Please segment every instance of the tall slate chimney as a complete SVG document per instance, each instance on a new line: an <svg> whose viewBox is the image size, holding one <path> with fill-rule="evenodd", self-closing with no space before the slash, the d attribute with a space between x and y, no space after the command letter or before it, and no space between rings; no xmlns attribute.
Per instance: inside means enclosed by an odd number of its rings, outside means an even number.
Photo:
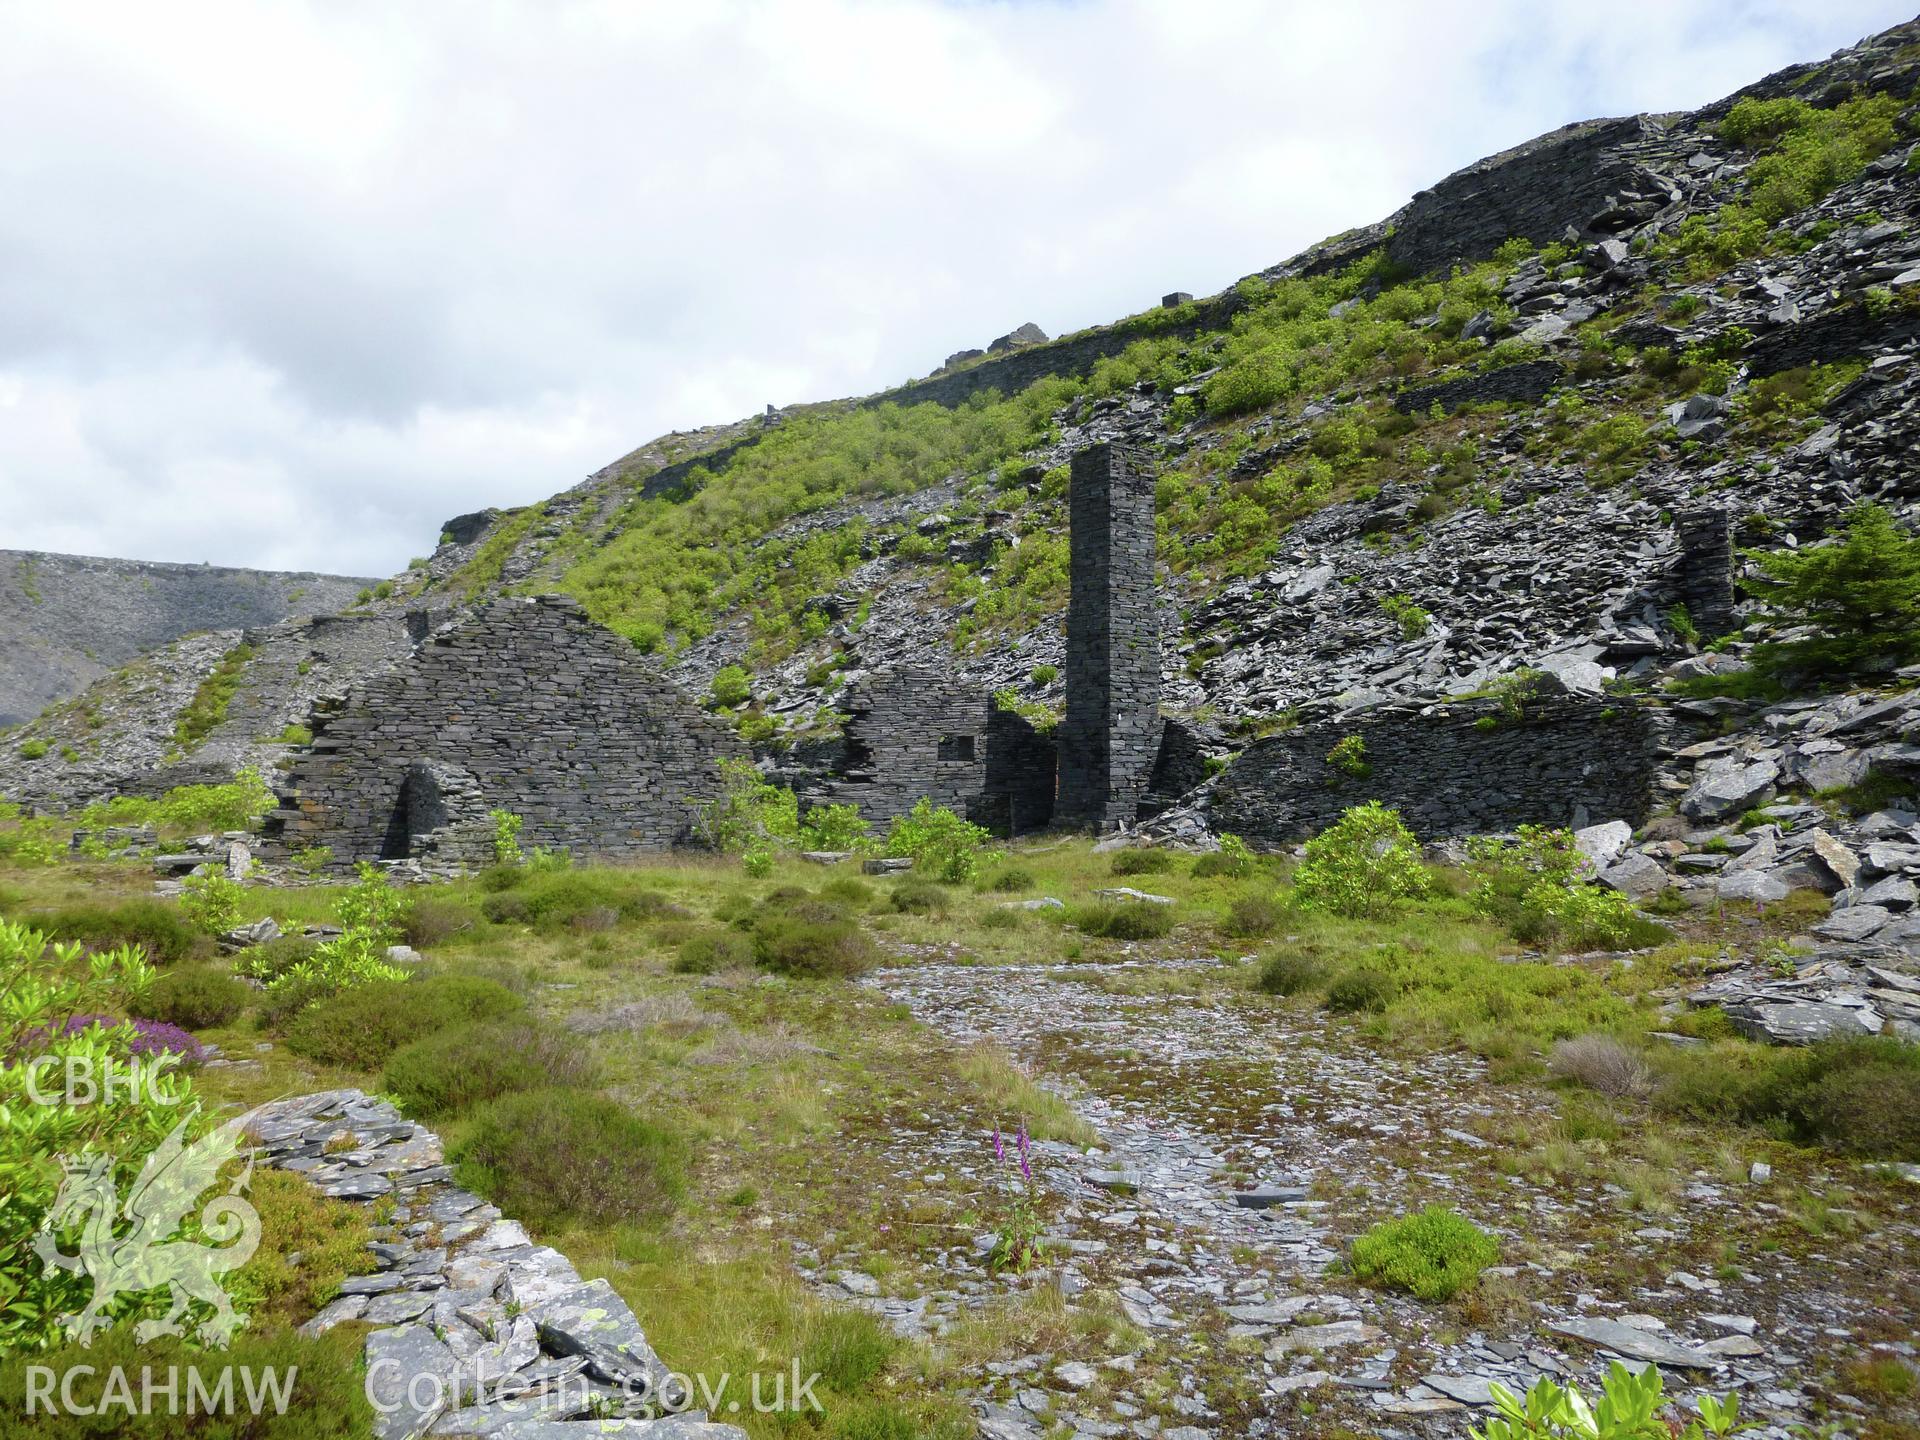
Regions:
<svg viewBox="0 0 1920 1440"><path fill-rule="evenodd" d="M1134 820L1154 764L1159 737L1160 643L1154 577L1155 541L1155 487L1151 461L1137 449L1109 443L1091 446L1073 455L1070 486L1070 597L1067 625L1065 717L1059 729L1059 784L1055 823L1105 831Z"/></svg>

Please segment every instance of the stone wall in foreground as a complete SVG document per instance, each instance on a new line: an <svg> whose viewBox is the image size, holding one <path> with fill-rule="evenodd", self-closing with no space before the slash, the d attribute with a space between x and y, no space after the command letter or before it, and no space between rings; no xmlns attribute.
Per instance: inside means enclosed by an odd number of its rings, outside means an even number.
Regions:
<svg viewBox="0 0 1920 1440"><path fill-rule="evenodd" d="M1493 701L1380 708L1345 720L1316 723L1258 741L1222 774L1211 801L1212 828L1270 844L1298 841L1324 829L1349 807L1374 799L1396 808L1421 839L1509 831L1526 822L1577 827L1619 818L1638 825L1651 809L1658 731L1650 712L1628 701L1560 698L1528 702L1520 718L1507 717ZM1349 774L1327 757L1347 737L1360 737L1368 774Z"/></svg>
<svg viewBox="0 0 1920 1440"><path fill-rule="evenodd" d="M328 845L336 867L367 858L414 859L450 865L487 863L492 857L491 808L507 809L523 817L522 845L567 848L578 856L619 857L657 850L691 839L698 806L718 793L717 759L745 753L737 738L674 689L627 641L594 623L566 597L502 598L462 623L429 637L412 658L316 708L311 724L315 739L286 775L281 808L268 820L267 837L291 849Z"/></svg>

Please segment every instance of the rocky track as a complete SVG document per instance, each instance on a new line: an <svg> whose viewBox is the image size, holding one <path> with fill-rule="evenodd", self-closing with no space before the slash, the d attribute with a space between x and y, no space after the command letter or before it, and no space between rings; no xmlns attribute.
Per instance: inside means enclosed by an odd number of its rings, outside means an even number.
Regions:
<svg viewBox="0 0 1920 1440"><path fill-rule="evenodd" d="M1879 1289L1856 1245L1795 1259L1786 1248L1714 1268L1688 1258L1713 1238L1778 1213L1784 1196L1761 1183L1694 1171L1668 1214L1636 1215L1617 1184L1572 1189L1501 1172L1494 1133L1553 1112L1553 1096L1533 1088L1490 1084L1478 1059L1450 1054L1386 1058L1336 1020L1205 985L1221 962L1204 960L990 968L937 962L883 973L871 982L949 1040L1003 1045L1099 1130L1105 1147L1088 1155L1057 1142L1036 1146L1036 1175L1049 1196L1049 1254L1066 1293L1109 1288L1150 1342L1142 1355L1109 1357L1102 1368L1037 1354L990 1366L976 1398L982 1436L1019 1440L1065 1421L1076 1435L1174 1437L1339 1433L1354 1425L1384 1436L1462 1435L1494 1379L1520 1390L1543 1372L1596 1385L1612 1359L1663 1364L1670 1394L1737 1389L1761 1436L1784 1438L1822 1402L1848 1407L1811 1378L1856 1355L1879 1306L1913 1304ZM1348 1238L1368 1224L1436 1203L1452 1206L1500 1236L1504 1255L1492 1283L1520 1297L1501 1307L1429 1306L1359 1285L1337 1265ZM954 1286L901 1302L856 1276L815 1277L834 1296L880 1309L906 1334L937 1333L960 1306L980 1303L982 1238L947 1259ZM921 1173L981 1167L976 1136L906 1145L895 1163ZM1877 1239L1911 1248L1914 1228L1905 1218Z"/></svg>

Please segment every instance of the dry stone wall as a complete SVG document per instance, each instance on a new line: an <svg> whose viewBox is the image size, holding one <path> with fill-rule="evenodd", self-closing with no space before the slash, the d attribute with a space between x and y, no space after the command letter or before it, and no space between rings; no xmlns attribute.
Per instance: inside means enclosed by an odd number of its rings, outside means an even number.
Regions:
<svg viewBox="0 0 1920 1440"><path fill-rule="evenodd" d="M1420 838L1504 832L1526 823L1579 826L1619 819L1638 825L1650 812L1659 748L1659 725L1652 711L1628 702L1565 698L1530 702L1516 719L1491 702L1425 706L1386 706L1349 718L1315 723L1256 742L1220 776L1210 804L1213 829L1270 844L1298 841L1324 829L1350 807L1374 799L1396 808ZM1329 758L1337 744L1355 736L1364 744L1365 775L1352 774Z"/></svg>
<svg viewBox="0 0 1920 1440"><path fill-rule="evenodd" d="M314 709L314 742L286 776L281 808L269 821L267 837L291 849L328 845L337 865L371 858L412 858L448 867L491 860L490 808L508 809L523 817L522 844L564 847L581 856L621 857L656 850L690 839L698 805L717 794L716 759L745 753L736 738L672 687L623 639L595 624L566 597L506 598L430 637L410 659Z"/></svg>

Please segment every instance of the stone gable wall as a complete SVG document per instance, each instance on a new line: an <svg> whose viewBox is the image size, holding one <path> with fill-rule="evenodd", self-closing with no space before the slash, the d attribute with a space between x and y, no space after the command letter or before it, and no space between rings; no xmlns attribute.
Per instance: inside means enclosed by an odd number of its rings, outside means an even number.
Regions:
<svg viewBox="0 0 1920 1440"><path fill-rule="evenodd" d="M1652 797L1659 734L1654 715L1626 700L1556 699L1530 702L1519 720L1505 717L1493 702L1381 708L1346 720L1315 723L1254 743L1221 776L1210 804L1212 828L1272 845L1302 840L1329 826L1347 808L1374 799L1393 806L1421 839L1509 831L1524 823L1578 826L1621 818L1637 825L1647 817ZM1363 778L1346 775L1326 758L1335 745L1351 735L1363 739L1370 773Z"/></svg>
<svg viewBox="0 0 1920 1440"><path fill-rule="evenodd" d="M411 659L316 707L311 724L315 740L286 776L281 809L268 821L268 839L289 849L329 845L337 867L362 859L411 857L449 865L485 863L491 859L491 807L523 816L522 845L565 847L580 856L621 857L653 851L690 839L697 806L717 794L717 758L745 753L736 738L677 691L624 640L590 621L572 600L505 598L428 640Z"/></svg>

